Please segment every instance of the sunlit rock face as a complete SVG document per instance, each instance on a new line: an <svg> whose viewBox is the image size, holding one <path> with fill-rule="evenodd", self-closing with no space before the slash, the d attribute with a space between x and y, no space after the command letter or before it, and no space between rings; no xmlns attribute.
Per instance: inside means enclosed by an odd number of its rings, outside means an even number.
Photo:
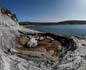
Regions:
<svg viewBox="0 0 86 70"><path fill-rule="evenodd" d="M86 70L86 39L79 39L75 37L72 38L76 44L77 48L77 49L73 51L69 50L68 50L66 54L62 53L61 55L65 55L61 58L61 56L58 60L60 61L51 62L51 61L44 62L36 61L27 60L23 58L16 56L16 54L12 52L17 50L15 50L16 45L15 41L16 35L17 37L20 33L17 31L20 30L28 32L35 32L35 31L28 29L30 30L23 28L21 28L18 24L18 22L17 22L15 17L12 17L12 13L9 11L5 9L1 8L0 9L0 70Z"/></svg>
<svg viewBox="0 0 86 70"><path fill-rule="evenodd" d="M14 17L13 19L12 16L13 16L11 12L9 10L2 8L0 8L0 70L37 70L35 69L39 70L40 70L40 69L30 64L35 64L33 62L29 61L28 61L25 59L21 58L15 55L17 54L13 53L15 51L16 52L15 48L16 46L16 42L15 44L16 40L15 42L16 36L20 35L21 34L17 31L19 30L23 30L23 31L27 30L27 31L29 30L19 26L17 21L15 19L17 18ZM33 30L30 30L30 32L33 32Z"/></svg>
<svg viewBox="0 0 86 70"><path fill-rule="evenodd" d="M14 51L15 51L16 44L15 41L16 36L19 35L18 30L19 30L19 26L17 22L16 20L15 22L15 20L11 18L11 13L10 16L8 14L10 13L2 13L1 9L2 10L4 8L0 8L0 66L0 70L27 70L29 66L28 65L29 63L24 59L22 59L18 57L14 54L11 53ZM23 65L26 66L27 69L24 68Z"/></svg>
<svg viewBox="0 0 86 70"><path fill-rule="evenodd" d="M9 57L8 59L8 56L9 52L8 52L11 48L15 48L16 44L15 43L15 39L17 34L17 30L14 30L19 27L18 23L12 19L11 18L11 17L6 14L8 13L4 13L4 15L2 12L3 8L0 8L0 69L3 70L11 70L11 66L10 61L11 61ZM5 10L6 10L6 9L5 8Z"/></svg>
<svg viewBox="0 0 86 70"><path fill-rule="evenodd" d="M6 11L6 9L2 8L0 8L0 47L5 51L7 51L7 49L10 49L10 48L15 46L15 42L14 41L16 37L15 37L17 34L18 33L17 30L19 27L18 23L12 19L11 19L12 14L10 14L11 16L7 15L10 13L3 13L2 10ZM5 47L6 49L4 49Z"/></svg>
<svg viewBox="0 0 86 70"><path fill-rule="evenodd" d="M10 27L14 28L12 27L16 28L15 27L17 28L19 26L16 20L15 21L16 17L13 19L12 20L13 14L8 12L3 13L3 11L1 11L5 8L0 8L0 29L2 26L5 27L12 28ZM3 10L6 11L6 10L7 9ZM7 11L9 11L8 9Z"/></svg>

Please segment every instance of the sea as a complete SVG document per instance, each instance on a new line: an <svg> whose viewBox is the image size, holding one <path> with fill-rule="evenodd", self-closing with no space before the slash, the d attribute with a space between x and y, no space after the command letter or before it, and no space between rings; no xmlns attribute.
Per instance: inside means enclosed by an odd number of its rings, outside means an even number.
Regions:
<svg viewBox="0 0 86 70"><path fill-rule="evenodd" d="M71 25L68 24L64 25L39 25L29 26L28 28L34 29L39 31L48 32L52 33L65 35L70 36L72 35L77 36L86 36L86 24L79 24Z"/></svg>

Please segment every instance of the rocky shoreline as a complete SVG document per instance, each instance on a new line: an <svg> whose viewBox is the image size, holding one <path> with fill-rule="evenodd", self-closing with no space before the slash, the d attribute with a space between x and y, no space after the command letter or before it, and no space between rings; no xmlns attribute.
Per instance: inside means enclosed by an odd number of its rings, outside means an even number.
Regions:
<svg viewBox="0 0 86 70"><path fill-rule="evenodd" d="M86 39L84 38L76 37L74 36L70 37L66 37L57 35L50 33L45 33L34 30L28 29L23 27L19 25L17 21L15 21L16 17L12 15L14 14L5 9L1 8L0 9L0 69L3 70L86 70ZM31 58L30 57L31 54L36 55L37 55L35 60L35 57ZM56 60L54 61L51 60L51 56L56 58ZM47 53L41 55L40 52L43 52L42 51ZM36 51L36 53L35 54L32 52ZM60 55L57 55L57 51L58 53ZM44 59L42 61L41 57L42 58ZM30 55L27 54L31 53L30 54ZM55 51L55 53L53 52ZM39 57L37 57L38 55ZM40 56L41 58L39 58ZM21 50L22 49L24 50ZM26 50L28 51L25 51ZM53 54L54 53L54 56Z"/></svg>

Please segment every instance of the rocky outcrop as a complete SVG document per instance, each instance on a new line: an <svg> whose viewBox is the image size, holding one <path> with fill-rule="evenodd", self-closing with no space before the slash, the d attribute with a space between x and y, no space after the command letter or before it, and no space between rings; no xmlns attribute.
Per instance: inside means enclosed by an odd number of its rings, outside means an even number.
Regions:
<svg viewBox="0 0 86 70"><path fill-rule="evenodd" d="M12 18L12 13L6 9L0 8L0 69L3 70L86 70L86 43L86 39L84 39L80 38L80 39L76 37L70 37L72 38L64 37L60 36L49 33L39 33L39 31L37 31L29 29L24 28L17 24L19 23L13 19L15 18ZM40 43L44 43L44 41L41 37L42 36L45 36L49 38L50 39L57 41L64 47L61 52L59 57L58 57L56 61L49 60L45 61L38 61L42 59L38 58L34 61L34 59L29 57L30 56L25 56L25 54L21 54L20 56L20 53L17 55L18 50L15 49L17 45L16 44L16 37L19 37L22 33L26 35L26 36L29 35L33 35L34 37L34 34L38 34L38 36L40 36L40 38L38 38L38 40ZM54 44L51 43L53 47ZM48 55L47 53L46 55Z"/></svg>

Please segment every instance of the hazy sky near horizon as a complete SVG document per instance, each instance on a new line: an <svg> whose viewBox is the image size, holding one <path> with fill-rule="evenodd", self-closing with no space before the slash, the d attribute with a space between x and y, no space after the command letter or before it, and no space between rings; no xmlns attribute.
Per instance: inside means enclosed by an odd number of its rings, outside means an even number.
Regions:
<svg viewBox="0 0 86 70"><path fill-rule="evenodd" d="M0 6L3 7L4 7L12 11L17 14L18 20L21 21L45 21L43 22L50 21L48 22L52 21L56 21L59 22L57 21L72 20L86 20L86 0L0 0Z"/></svg>

